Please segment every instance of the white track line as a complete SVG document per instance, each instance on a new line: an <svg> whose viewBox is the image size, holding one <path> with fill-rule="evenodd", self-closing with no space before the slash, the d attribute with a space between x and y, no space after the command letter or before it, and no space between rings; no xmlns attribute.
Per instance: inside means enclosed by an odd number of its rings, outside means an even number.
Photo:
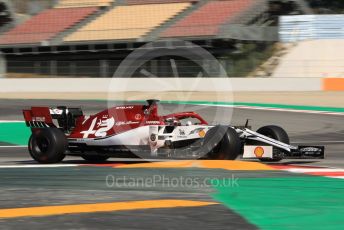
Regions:
<svg viewBox="0 0 344 230"><path fill-rule="evenodd" d="M276 108L270 107L266 107L242 106L234 106L237 108L248 109L259 110L272 111L285 112L302 113L312 114L329 115L336 115L343 116L344 114L344 113L340 112L319 111L309 110L304 110L288 109Z"/></svg>
<svg viewBox="0 0 344 230"><path fill-rule="evenodd" d="M8 120L0 120L0 123L26 123L23 121L9 120Z"/></svg>
<svg viewBox="0 0 344 230"><path fill-rule="evenodd" d="M21 146L0 146L0 148L25 148L28 146L23 146L25 145Z"/></svg>
<svg viewBox="0 0 344 230"><path fill-rule="evenodd" d="M337 175L331 175L333 172L333 174L340 173L338 174L344 173L344 169L340 168L299 168L291 166L290 168L283 169L281 170L286 171L294 173L302 173L308 175L313 175L325 177L330 178L340 179L344 179L344 176L340 175L336 176Z"/></svg>
<svg viewBox="0 0 344 230"><path fill-rule="evenodd" d="M340 179L344 179L344 176L326 176L330 178Z"/></svg>
<svg viewBox="0 0 344 230"><path fill-rule="evenodd" d="M287 171L298 173L309 173L326 172L324 173L331 172L344 172L344 169L332 168L289 168L291 169L287 169Z"/></svg>
<svg viewBox="0 0 344 230"><path fill-rule="evenodd" d="M80 165L78 164L54 164L48 165L32 164L28 164L24 165L0 165L0 169L13 168L51 168L68 167L76 167Z"/></svg>
<svg viewBox="0 0 344 230"><path fill-rule="evenodd" d="M329 115L333 115L344 116L344 112L334 112L324 111L306 110L288 109L269 107L252 106L236 105L231 105L211 104L205 104L199 103L201 104L194 104L196 105L205 106L222 107L237 108L242 109L261 110L269 111L286 112L302 113L311 114Z"/></svg>
<svg viewBox="0 0 344 230"><path fill-rule="evenodd" d="M321 143L326 144L326 143L330 144L335 143L344 143L344 141L333 141L330 140L326 141L304 141L292 142L292 144L305 144L303 143L308 144L317 144Z"/></svg>

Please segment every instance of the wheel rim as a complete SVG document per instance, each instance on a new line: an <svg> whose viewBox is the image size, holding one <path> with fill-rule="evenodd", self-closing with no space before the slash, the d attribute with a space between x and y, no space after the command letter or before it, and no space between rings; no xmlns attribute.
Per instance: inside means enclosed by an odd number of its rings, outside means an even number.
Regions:
<svg viewBox="0 0 344 230"><path fill-rule="evenodd" d="M50 142L47 138L41 137L43 138L37 138L36 143L36 150L37 150L42 153L46 153L47 152L49 148Z"/></svg>

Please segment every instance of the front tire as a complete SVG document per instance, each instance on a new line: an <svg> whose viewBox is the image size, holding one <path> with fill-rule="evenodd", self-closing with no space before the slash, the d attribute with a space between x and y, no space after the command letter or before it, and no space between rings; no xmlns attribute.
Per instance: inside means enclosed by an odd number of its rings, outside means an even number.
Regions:
<svg viewBox="0 0 344 230"><path fill-rule="evenodd" d="M38 162L44 164L49 164L61 162L65 157L65 153L68 147L68 142L66 137L64 133L60 130L56 128L47 128L43 129L40 129L31 135L28 146L29 152L32 158Z"/></svg>
<svg viewBox="0 0 344 230"><path fill-rule="evenodd" d="M269 126L265 126L258 129L257 132L258 133L266 136L284 143L286 144L290 144L290 140L288 135L286 131L282 128L278 126L271 125ZM278 162L282 160L283 158L284 150L278 149L274 147L274 154L277 153L276 156L275 155L273 159L263 159L265 158L259 159L259 160L263 162Z"/></svg>
<svg viewBox="0 0 344 230"><path fill-rule="evenodd" d="M227 126L215 126L209 130L204 138L203 147L206 154L206 159L217 160L235 160L240 153L242 148L242 144L239 136L234 129Z"/></svg>

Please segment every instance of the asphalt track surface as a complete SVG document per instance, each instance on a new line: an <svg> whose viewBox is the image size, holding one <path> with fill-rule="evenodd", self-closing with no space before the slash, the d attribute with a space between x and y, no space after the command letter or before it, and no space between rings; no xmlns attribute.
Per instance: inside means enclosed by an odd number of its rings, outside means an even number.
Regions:
<svg viewBox="0 0 344 230"><path fill-rule="evenodd" d="M20 229L24 228L35 229L160 229L254 229L258 228L236 212L220 204L209 204L215 200L208 194L214 193L213 188L206 186L191 187L180 184L173 186L167 182L171 179L180 176L196 178L201 181L205 178L227 178L235 175L236 178L277 177L290 176L287 172L277 171L270 172L262 171L234 171L199 169L156 169L122 168L110 167L119 164L130 164L134 162L127 162L117 159L112 159L108 167L87 166L72 167L72 165L86 163L78 158L66 157L61 167L51 168L5 168L9 166L36 165L29 157L26 148L19 147L14 148L0 147L0 192L0 209L81 204L110 203L128 201L148 201L173 200L189 200L206 203L198 206L180 207L173 205L169 208L146 208L138 207L131 210L117 210L102 212L77 212L69 214L31 217L31 215L8 218L1 218L0 212L0 225L2 229ZM200 106L177 106L164 104L162 109L164 113L171 112L181 109L190 111L195 110L207 120L213 121L214 116L219 123L240 125L244 124L246 119L253 119L249 122L254 130L265 125L279 125L285 128L289 134L292 142L299 144L326 145L326 160L285 160L280 163L287 165L340 167L344 169L344 116L247 109L234 108L232 120L229 116L229 108ZM0 120L22 120L21 109L33 106L54 106L61 105L82 107L86 114L91 114L107 108L106 102L98 101L66 101L32 100L0 100ZM131 178L151 178L164 176L164 180L150 186L130 186ZM120 178L114 186L109 186L107 178Z"/></svg>

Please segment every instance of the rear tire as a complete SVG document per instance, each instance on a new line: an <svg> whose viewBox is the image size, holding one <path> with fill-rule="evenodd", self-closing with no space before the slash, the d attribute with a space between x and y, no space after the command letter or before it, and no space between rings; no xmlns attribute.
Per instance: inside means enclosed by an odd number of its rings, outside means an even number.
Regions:
<svg viewBox="0 0 344 230"><path fill-rule="evenodd" d="M239 136L234 129L227 126L215 126L209 130L204 138L203 147L206 154L206 159L217 160L235 160L240 153L242 148L242 144Z"/></svg>
<svg viewBox="0 0 344 230"><path fill-rule="evenodd" d="M106 156L90 155L83 155L82 158L88 162L91 163L103 163L107 161L110 158Z"/></svg>
<svg viewBox="0 0 344 230"><path fill-rule="evenodd" d="M286 144L290 144L290 140L288 135L286 131L282 128L278 126L271 125L269 126L265 126L258 129L257 132L258 133L266 136L284 143ZM263 159L265 158L259 159L259 160L263 162L277 162L282 160L283 158L281 156L271 159ZM277 151L280 153L277 155L283 155L284 150L278 149L277 150L274 146L274 152Z"/></svg>
<svg viewBox="0 0 344 230"><path fill-rule="evenodd" d="M44 164L48 164L61 162L65 157L65 153L68 147L68 142L66 137L64 133L60 130L56 128L47 128L43 129L40 129L31 135L28 146L29 152L32 158L38 162Z"/></svg>

